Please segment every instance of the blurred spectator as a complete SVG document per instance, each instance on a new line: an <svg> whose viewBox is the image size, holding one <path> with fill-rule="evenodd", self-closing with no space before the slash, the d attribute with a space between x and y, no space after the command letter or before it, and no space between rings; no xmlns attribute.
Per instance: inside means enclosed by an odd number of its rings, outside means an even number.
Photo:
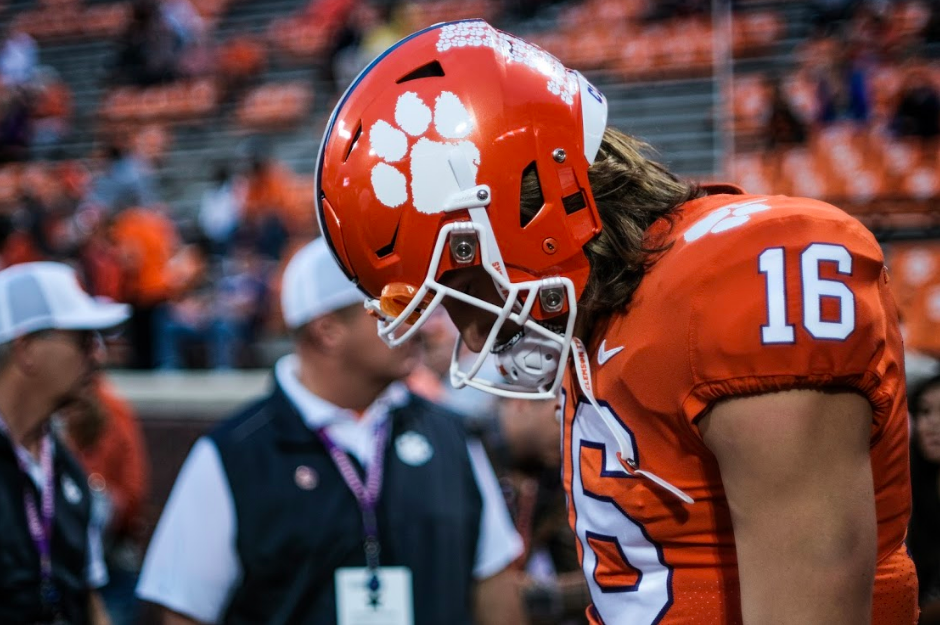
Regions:
<svg viewBox="0 0 940 625"><path fill-rule="evenodd" d="M363 1L355 4L343 27L335 37L334 46L329 55L336 88L342 91L370 61L406 34L397 28L393 19L394 3L378 3Z"/></svg>
<svg viewBox="0 0 940 625"><path fill-rule="evenodd" d="M196 243L185 246L176 256L173 264L189 263L189 268L184 270L189 276L185 286L177 286L175 294L156 318L157 364L161 370L178 370L198 361L190 351L193 346L205 348L205 364L209 369L222 370L235 368L246 353L247 344L257 336L265 308L266 276L260 257L248 246L242 245L235 247L231 258L223 259L216 269L211 267L210 246L207 240L201 239Z"/></svg>
<svg viewBox="0 0 940 625"><path fill-rule="evenodd" d="M204 235L211 241L213 254L224 256L229 251L241 220L247 191L244 179L235 176L228 165L223 164L216 167L213 178L213 187L203 193L198 215L199 225Z"/></svg>
<svg viewBox="0 0 940 625"><path fill-rule="evenodd" d="M215 46L207 31L207 23L189 0L161 0L161 14L173 33L177 49L178 65L177 69L180 77L196 77L206 75L212 71L215 65Z"/></svg>
<svg viewBox="0 0 940 625"><path fill-rule="evenodd" d="M150 470L141 428L129 403L118 395L113 386L103 375L99 375L84 401L76 402L60 413L64 419L66 439L88 476L88 484L93 501L92 510L102 516L100 521L104 531L104 554L110 581L100 591L113 625L135 625L139 622L137 601L134 591L142 557L143 507L148 495Z"/></svg>
<svg viewBox="0 0 940 625"><path fill-rule="evenodd" d="M34 86L35 94L32 115L32 146L47 146L56 144L68 135L70 128L70 120L72 113L72 96L71 92L56 70L49 66L42 66L37 74Z"/></svg>
<svg viewBox="0 0 940 625"><path fill-rule="evenodd" d="M917 138L926 141L933 140L940 136L940 97L928 71L922 68L914 68L907 73L901 89L899 100L892 117L891 125L896 136Z"/></svg>
<svg viewBox="0 0 940 625"><path fill-rule="evenodd" d="M224 83L225 93L230 93L243 87L249 80L263 71L267 64L266 50L263 44L257 39L249 35L240 35L233 38L221 46L218 55L218 65L220 77Z"/></svg>
<svg viewBox="0 0 940 625"><path fill-rule="evenodd" d="M106 149L102 170L94 179L88 201L93 204L102 206L112 213L131 207L150 205L158 201L154 175L149 165L132 152L118 142L112 142Z"/></svg>
<svg viewBox="0 0 940 625"><path fill-rule="evenodd" d="M558 400L500 399L498 403L498 417L486 434L484 439L504 488L517 529L523 539L524 553L516 562L528 574L523 593L530 623L534 625L570 625L586 623L585 611L590 602L589 591L579 562L575 537L570 528L561 477L561 435L560 406Z"/></svg>
<svg viewBox="0 0 940 625"><path fill-rule="evenodd" d="M205 35L205 22L189 0L161 0L159 6L161 16L174 34L180 48L184 50L197 44Z"/></svg>
<svg viewBox="0 0 940 625"><path fill-rule="evenodd" d="M677 18L684 18L701 15L707 15L711 8L711 4L710 0L659 0L655 2L648 3L648 9L644 17L645 21L655 22Z"/></svg>
<svg viewBox="0 0 940 625"><path fill-rule="evenodd" d="M88 291L93 295L119 301L124 297L124 270L119 252L108 233L108 220L99 210L87 209L77 213L72 220L73 235L78 245L77 257L83 272Z"/></svg>
<svg viewBox="0 0 940 625"><path fill-rule="evenodd" d="M38 48L32 37L26 32L11 28L0 52L0 77L4 86L11 88L26 85L32 80L38 61Z"/></svg>
<svg viewBox="0 0 940 625"><path fill-rule="evenodd" d="M860 0L812 0L809 2L810 18L816 36L830 36L836 33L840 25L851 16L854 8Z"/></svg>
<svg viewBox="0 0 940 625"><path fill-rule="evenodd" d="M32 241L40 255L47 259L63 260L74 251L68 228L72 215L73 206L63 192L61 184L54 176L53 171L42 162L25 167L20 179L20 193L19 206L24 212L24 218L28 226Z"/></svg>
<svg viewBox="0 0 940 625"><path fill-rule="evenodd" d="M374 321L362 306L363 295L344 277L321 238L295 254L285 273L282 308L297 351L277 362L272 393L230 419L195 444L178 477L149 546L138 590L138 596L165 606L167 622L363 623L362 610L377 611L369 621L423 625L512 624L523 622L515 573L508 568L519 552L519 543L485 454L469 440L452 414L410 394L398 381L415 365L415 351L388 349L374 332Z"/></svg>
<svg viewBox="0 0 940 625"><path fill-rule="evenodd" d="M168 82L177 78L178 68L179 44L171 28L160 9L159 0L134 0L132 8L132 16L130 22L120 37L118 44L118 50L112 71L112 80L117 83L145 87Z"/></svg>
<svg viewBox="0 0 940 625"><path fill-rule="evenodd" d="M250 245L236 244L229 258L224 258L221 264L222 274L217 283L215 295L216 313L216 322L225 353L221 354L217 362L227 363L231 366L238 366L240 360L250 361L249 347L256 341L263 326L268 308L268 299L270 292L268 285L270 270L269 265Z"/></svg>
<svg viewBox="0 0 940 625"><path fill-rule="evenodd" d="M13 211L0 215L0 262L0 266L6 267L27 262L39 261L44 259L34 237L33 220L28 211L21 207Z"/></svg>
<svg viewBox="0 0 940 625"><path fill-rule="evenodd" d="M280 259L290 233L289 225L293 219L291 198L288 191L292 184L293 174L263 148L256 148L250 159L250 165L246 180L247 187L240 234L253 242L257 250L270 259Z"/></svg>
<svg viewBox="0 0 940 625"><path fill-rule="evenodd" d="M80 289L75 272L60 263L35 263L0 270L0 300L5 311L0 327L0 489L0 527L4 528L0 551L0 623L68 623L74 625L105 625L108 621L96 589L108 582L107 571L101 557L101 527L93 518L91 493L82 468L50 425L56 411L86 397L96 371L103 364L104 348L98 332L115 326L127 318L126 306L97 302Z"/></svg>
<svg viewBox="0 0 940 625"><path fill-rule="evenodd" d="M168 300L154 316L155 355L157 368L167 370L182 369L187 358L186 349L192 344L199 343L208 345L210 367L216 365L216 351L220 346L219 341L213 339L214 326L213 309L214 296L209 273L209 249L203 240L183 246L171 260L177 271L183 271L189 277L184 284L175 285Z"/></svg>
<svg viewBox="0 0 940 625"><path fill-rule="evenodd" d="M846 51L843 47L835 48L835 56L825 61L816 68L816 78L818 123L827 124L842 120L849 120L857 122L865 122L869 119L870 109L868 86L867 68L860 54L856 51Z"/></svg>
<svg viewBox="0 0 940 625"><path fill-rule="evenodd" d="M935 376L925 381L911 392L909 405L913 422L911 457L911 473L913 506L908 544L918 572L921 611L920 625L937 625L940 621L940 529L940 449L940 376Z"/></svg>
<svg viewBox="0 0 940 625"><path fill-rule="evenodd" d="M766 127L767 147L772 150L776 148L803 145L807 138L807 128L792 107L781 82L777 80L773 82L772 89L771 107Z"/></svg>
<svg viewBox="0 0 940 625"><path fill-rule="evenodd" d="M31 93L26 86L7 88L0 84L0 163L26 160L29 155L29 148L32 135L32 108Z"/></svg>
<svg viewBox="0 0 940 625"><path fill-rule="evenodd" d="M115 217L111 229L111 235L122 265L124 294L121 300L132 305L133 313L128 325L128 335L133 353L131 367L141 369L150 369L156 366L155 349L156 316L160 314L165 304L174 294L178 284L185 282L185 276L174 277L170 269L171 260L180 248L179 237L176 226L161 207L127 209Z"/></svg>

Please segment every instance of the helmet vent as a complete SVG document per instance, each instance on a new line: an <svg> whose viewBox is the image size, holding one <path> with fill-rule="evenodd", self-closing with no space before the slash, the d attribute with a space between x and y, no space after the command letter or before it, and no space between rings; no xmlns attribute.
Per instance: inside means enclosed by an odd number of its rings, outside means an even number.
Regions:
<svg viewBox="0 0 940 625"><path fill-rule="evenodd" d="M424 78L435 77L442 77L446 75L440 63L436 59L416 69L397 80L396 83L401 84L410 81Z"/></svg>
<svg viewBox="0 0 940 625"><path fill-rule="evenodd" d="M523 229L535 218L544 206L544 196L542 191L535 161L533 161L524 169L521 180L520 203L520 225Z"/></svg>
<svg viewBox="0 0 940 625"><path fill-rule="evenodd" d="M380 259L384 258L390 255L394 250L397 239L397 236L399 231L400 221L399 221L392 236L391 241L386 245L376 251L376 256Z"/></svg>
<svg viewBox="0 0 940 625"><path fill-rule="evenodd" d="M575 193L564 197L563 196L562 201L564 208L566 214L570 215L586 207L587 205L582 192L579 191Z"/></svg>
<svg viewBox="0 0 940 625"><path fill-rule="evenodd" d="M362 126L361 120L349 144L344 157L344 162L346 162L350 156L352 152L357 145L362 132Z"/></svg>

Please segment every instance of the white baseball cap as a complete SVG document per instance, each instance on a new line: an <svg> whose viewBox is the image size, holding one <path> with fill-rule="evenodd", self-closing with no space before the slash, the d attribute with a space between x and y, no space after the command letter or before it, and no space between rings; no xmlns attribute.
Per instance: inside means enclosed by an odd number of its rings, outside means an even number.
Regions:
<svg viewBox="0 0 940 625"><path fill-rule="evenodd" d="M67 265L55 262L33 262L15 265L0 271L0 344L4 344L26 334L46 329L75 330L102 330L114 327L127 320L130 315L130 306L94 298L81 288L74 270Z"/></svg>
<svg viewBox="0 0 940 625"><path fill-rule="evenodd" d="M321 316L357 303L365 302L366 297L345 275L337 264L324 239L319 237L296 252L285 269L282 281L281 294L281 307L285 323L289 329L295 329Z"/></svg>

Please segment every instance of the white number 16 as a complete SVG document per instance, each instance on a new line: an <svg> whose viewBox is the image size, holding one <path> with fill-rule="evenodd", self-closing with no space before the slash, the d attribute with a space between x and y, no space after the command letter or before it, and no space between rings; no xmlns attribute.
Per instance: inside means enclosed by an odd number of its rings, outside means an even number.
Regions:
<svg viewBox="0 0 940 625"><path fill-rule="evenodd" d="M839 281L819 278L819 266L822 261L835 262L838 274L852 275L852 257L844 246L832 244L814 243L801 253L801 279L803 303L803 326L814 338L842 340L849 336L855 328L855 297L847 285ZM794 343L795 339L794 324L788 324L786 318L787 302L784 248L768 248L759 255L759 271L766 277L768 323L761 327L763 344ZM837 299L839 306L838 321L823 320L821 311L823 297Z"/></svg>

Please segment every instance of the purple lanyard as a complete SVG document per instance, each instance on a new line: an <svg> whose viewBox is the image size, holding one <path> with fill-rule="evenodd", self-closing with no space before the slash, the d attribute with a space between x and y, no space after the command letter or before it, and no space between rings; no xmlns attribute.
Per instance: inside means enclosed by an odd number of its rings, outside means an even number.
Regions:
<svg viewBox="0 0 940 625"><path fill-rule="evenodd" d="M40 462L44 482L41 494L41 503L38 507L33 490L24 484L23 498L29 533L39 555L41 580L41 593L43 602L52 606L59 601L52 580L51 542L55 509L52 437L47 432L41 441ZM8 437L14 449L19 467L25 478L31 480L30 466L33 462L29 453L12 439L7 424L0 417L0 431Z"/></svg>
<svg viewBox="0 0 940 625"><path fill-rule="evenodd" d="M379 555L380 551L376 515L376 506L382 486L384 466L384 457L390 419L386 419L381 425L377 426L374 436L375 448L372 460L366 472L365 484L347 455L326 433L324 428L317 429L316 432L328 451L343 479L357 500L363 520L364 538L364 547L368 568L374 572L379 566Z"/></svg>

